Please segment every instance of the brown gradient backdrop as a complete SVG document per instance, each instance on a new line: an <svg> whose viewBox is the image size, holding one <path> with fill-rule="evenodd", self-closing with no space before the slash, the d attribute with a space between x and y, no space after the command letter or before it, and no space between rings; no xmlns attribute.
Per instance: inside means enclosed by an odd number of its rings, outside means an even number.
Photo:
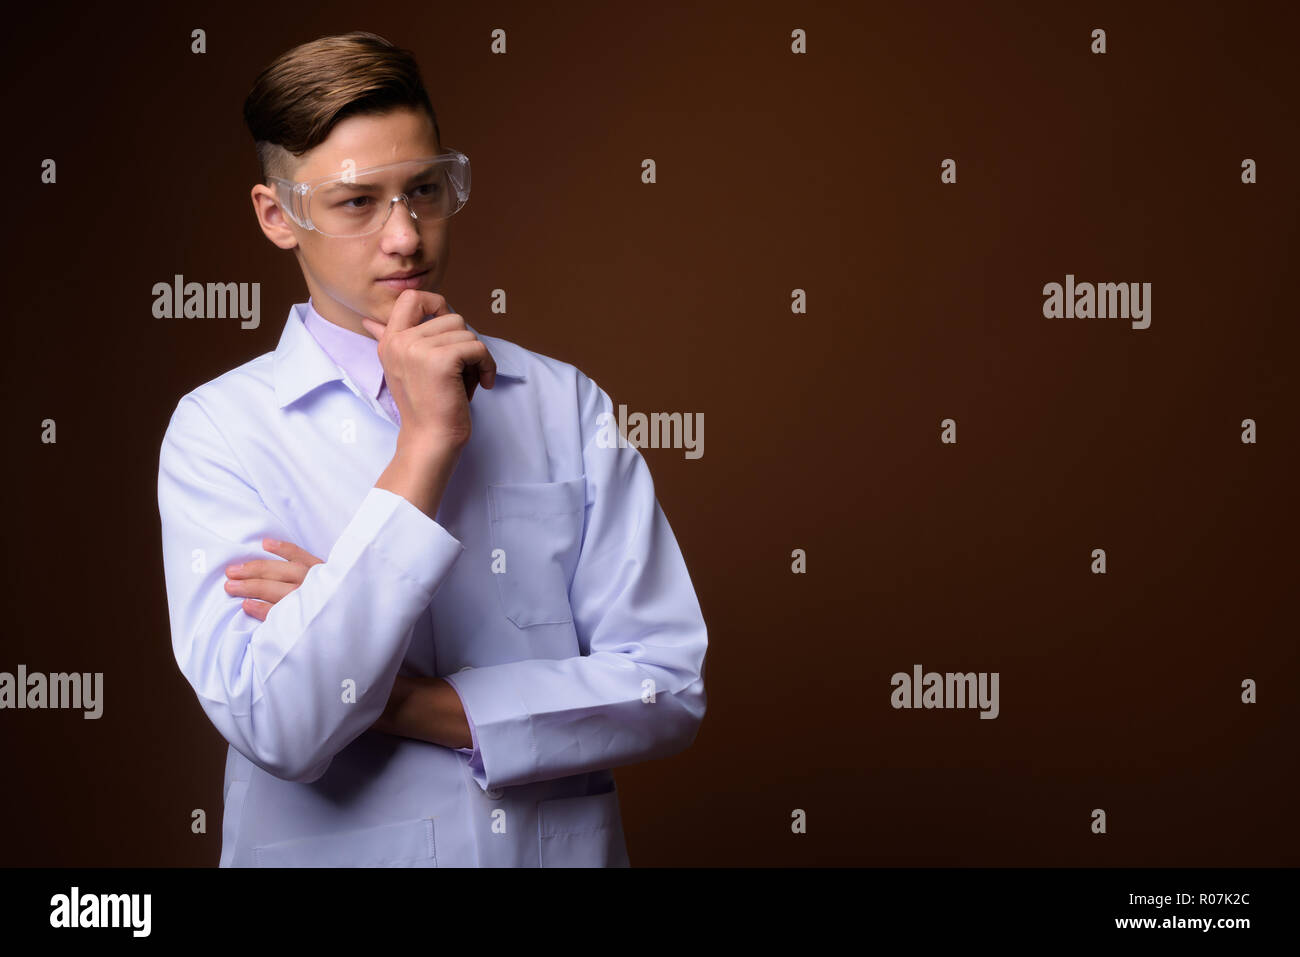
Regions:
<svg viewBox="0 0 1300 957"><path fill-rule="evenodd" d="M325 34L370 29L418 53L446 142L471 156L474 196L454 222L446 296L479 329L578 365L629 410L704 412L705 457L644 451L709 623L708 711L695 745L677 757L617 771L633 864L1297 865L1295 575L1297 147L1294 17L1283 5L1094 3L1044 6L755 4L368 4L338 3L79 11L37 4L5 39L7 114L6 582L1 671L104 671L104 717L93 723L74 711L0 711L6 785L0 792L2 864L215 866L219 856L224 744L171 657L156 495L158 443L181 394L276 346L289 305L307 297L297 264L258 232L247 195L257 173L240 106L256 72L287 47ZM1042 286L1069 273L1081 281L1152 282L1152 327L1140 332L1123 320L1044 320ZM261 328L242 331L237 320L154 320L152 286L178 273L195 282L261 282ZM891 709L891 673L924 669L1000 672L1001 712ZM487 311L495 287L508 291L508 317ZM789 53L791 29L807 30L809 54ZM207 809L208 834L190 834L190 810ZM792 289L808 290L808 315L790 314ZM1244 417L1258 421L1259 445L1239 442ZM58 160L58 185L38 182L45 157ZM1089 53L1092 28L1107 30L1109 53ZM944 417L958 421L958 445L939 443ZM489 53L492 29L507 30L508 55ZM1239 702L1245 677L1259 681L1259 704ZM958 185L938 181L945 157L958 160ZM1109 834L1090 834L1090 812L1107 810ZM1239 182L1244 157L1258 161L1258 185ZM1107 549L1109 574L1089 573L1095 547ZM658 184L640 183L642 158L658 161ZM808 550L808 574L791 574L792 549ZM207 54L188 52L193 28L207 30ZM791 834L792 809L808 811L808 834ZM44 418L57 420L57 445L38 441Z"/></svg>

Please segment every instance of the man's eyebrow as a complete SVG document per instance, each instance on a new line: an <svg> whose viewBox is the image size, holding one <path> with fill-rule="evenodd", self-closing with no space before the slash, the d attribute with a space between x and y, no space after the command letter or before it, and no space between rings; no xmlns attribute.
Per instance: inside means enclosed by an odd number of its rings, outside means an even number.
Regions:
<svg viewBox="0 0 1300 957"><path fill-rule="evenodd" d="M380 187L376 184L339 181L323 186L321 191L325 193L343 190L352 191L361 191L374 192L379 191Z"/></svg>
<svg viewBox="0 0 1300 957"><path fill-rule="evenodd" d="M376 184L368 182L358 182L336 181L321 187L321 192L331 192L340 190L373 192L380 191L381 187ZM434 164L430 164L407 178L406 182L408 186L413 182L426 179L434 169Z"/></svg>

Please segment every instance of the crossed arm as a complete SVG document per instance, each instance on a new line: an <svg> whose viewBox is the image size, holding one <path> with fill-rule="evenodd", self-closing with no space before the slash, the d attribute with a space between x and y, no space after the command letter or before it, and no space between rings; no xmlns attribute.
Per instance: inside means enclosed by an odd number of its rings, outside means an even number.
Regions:
<svg viewBox="0 0 1300 957"><path fill-rule="evenodd" d="M421 740L451 748L469 748L473 746L470 728L460 696L452 686L442 678L405 676L398 674L383 714L372 726L373 731ZM265 539L262 547L285 560L254 560L227 568L226 592L233 596L244 596L243 609L251 616L264 621L271 606L301 585L309 568L324 561L292 543Z"/></svg>

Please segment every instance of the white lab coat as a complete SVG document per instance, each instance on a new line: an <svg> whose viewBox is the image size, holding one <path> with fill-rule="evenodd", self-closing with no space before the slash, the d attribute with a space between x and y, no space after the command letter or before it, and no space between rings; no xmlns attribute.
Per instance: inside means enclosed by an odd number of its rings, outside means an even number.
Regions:
<svg viewBox="0 0 1300 957"><path fill-rule="evenodd" d="M309 335L303 304L292 307L277 348L193 390L179 401L161 444L158 493L173 653L205 712L228 743L221 866L607 866L628 864L612 767L672 755L691 745L704 713L705 623L685 564L640 452L597 442L611 398L575 366L481 334L499 369L494 390L478 388L470 405L473 429L434 520L393 492L372 488L394 453L398 429L373 398L363 395ZM476 730L477 753L372 731L398 674L446 677L458 691ZM288 540L325 559L260 622L224 589L227 565L272 555L261 548L262 538Z"/></svg>

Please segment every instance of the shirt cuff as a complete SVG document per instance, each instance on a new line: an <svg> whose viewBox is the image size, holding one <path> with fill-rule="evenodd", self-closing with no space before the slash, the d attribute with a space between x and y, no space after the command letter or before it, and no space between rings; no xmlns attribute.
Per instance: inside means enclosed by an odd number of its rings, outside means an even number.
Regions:
<svg viewBox="0 0 1300 957"><path fill-rule="evenodd" d="M471 732L472 744L471 748L459 748L453 749L460 753L472 756L476 756L478 751L478 738L474 722L467 709L464 708L464 703L463 698L461 700L462 708L465 712L465 716ZM455 689L455 685L448 681L456 692L460 696L459 690Z"/></svg>

